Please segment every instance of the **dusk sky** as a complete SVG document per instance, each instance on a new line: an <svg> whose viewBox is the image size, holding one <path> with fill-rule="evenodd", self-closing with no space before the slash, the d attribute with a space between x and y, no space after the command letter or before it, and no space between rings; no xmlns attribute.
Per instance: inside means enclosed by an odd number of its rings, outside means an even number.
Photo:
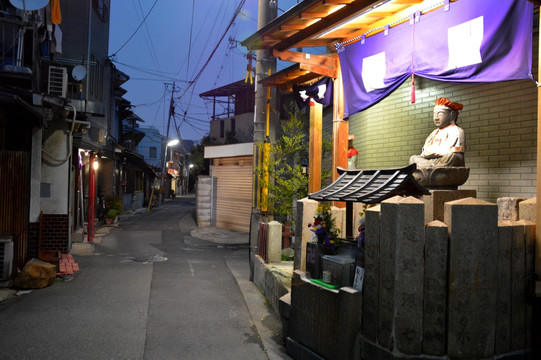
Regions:
<svg viewBox="0 0 541 360"><path fill-rule="evenodd" d="M168 116L168 105L171 97L172 85L175 81L175 98L176 124L180 126L181 139L199 140L208 133L210 119L212 115L212 105L199 97L201 93L245 78L247 62L246 56L247 50L238 43L245 39L257 30L257 0L246 0L239 15L235 19L212 59L196 83L186 91L189 81L193 81L204 65L232 20L235 12L242 0L115 0L111 2L110 34L109 53L118 69L129 75L130 80L122 86L128 91L124 96L134 106L133 111L145 121L141 126L145 127L154 126L165 136ZM278 0L279 14L297 4L297 0ZM177 138L172 118L169 138Z"/></svg>

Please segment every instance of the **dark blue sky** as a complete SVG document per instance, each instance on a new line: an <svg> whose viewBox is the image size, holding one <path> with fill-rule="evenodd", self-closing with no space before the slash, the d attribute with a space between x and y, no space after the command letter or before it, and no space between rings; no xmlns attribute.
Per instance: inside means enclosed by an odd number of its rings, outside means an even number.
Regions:
<svg viewBox="0 0 541 360"><path fill-rule="evenodd" d="M192 81L205 63L233 18L234 13L241 1L237 0L133 0L113 0L111 4L111 13L109 55L115 54L113 59L117 68L129 75L131 79L122 86L129 92L123 96L134 105L134 112L145 121L141 126L155 126L165 135L173 80L176 81L176 121L183 139L199 140L208 133L212 106L198 97L200 93L243 79L246 73L246 50L234 41L242 41L257 30L257 0L247 0L235 22L228 32L212 59L195 85L186 92L188 81ZM279 8L285 10L296 4L297 0L279 0ZM170 131L170 138L177 138L172 124ZM142 27L143 18L153 8ZM139 26L139 30L133 35Z"/></svg>

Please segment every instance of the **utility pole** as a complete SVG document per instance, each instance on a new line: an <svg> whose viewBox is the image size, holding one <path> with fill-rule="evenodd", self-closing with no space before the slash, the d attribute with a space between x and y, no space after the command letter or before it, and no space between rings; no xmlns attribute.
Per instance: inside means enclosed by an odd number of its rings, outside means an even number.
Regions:
<svg viewBox="0 0 541 360"><path fill-rule="evenodd" d="M169 132L171 119L174 114L174 101L175 85L174 81L172 89L169 110L168 119L166 131L166 137L164 145L164 154L162 162L162 170L160 182L159 204L161 204L163 200L164 192L164 180L166 175L165 173L166 165L167 149L167 145L169 141Z"/></svg>
<svg viewBox="0 0 541 360"><path fill-rule="evenodd" d="M254 130L254 142L259 143L264 142L266 135L266 106L267 102L266 89L257 82L268 76L269 69L273 75L276 71L276 60L272 55L272 50L258 50L256 56L255 107ZM258 0L258 30L273 20L277 15L277 2L275 2L276 6L272 8L269 5L269 0ZM271 110L276 108L276 89L271 89L271 97L273 104L271 104ZM274 135L274 121L271 121L271 126L270 133ZM276 117L271 113L271 119Z"/></svg>

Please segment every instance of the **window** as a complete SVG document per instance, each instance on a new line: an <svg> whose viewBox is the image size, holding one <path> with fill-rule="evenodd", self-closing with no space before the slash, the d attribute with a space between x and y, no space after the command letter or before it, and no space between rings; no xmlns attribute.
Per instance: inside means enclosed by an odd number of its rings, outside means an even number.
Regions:
<svg viewBox="0 0 541 360"><path fill-rule="evenodd" d="M149 150L149 158L154 159L156 159L157 155L157 148L155 147L150 147Z"/></svg>
<svg viewBox="0 0 541 360"><path fill-rule="evenodd" d="M234 134L236 131L236 119L234 118L232 118L231 121L230 131Z"/></svg>
<svg viewBox="0 0 541 360"><path fill-rule="evenodd" d="M224 138L225 136L225 125L224 120L220 120L220 138Z"/></svg>
<svg viewBox="0 0 541 360"><path fill-rule="evenodd" d="M143 190L144 178L144 174L142 171L136 170L135 172L134 191L137 192L142 192Z"/></svg>

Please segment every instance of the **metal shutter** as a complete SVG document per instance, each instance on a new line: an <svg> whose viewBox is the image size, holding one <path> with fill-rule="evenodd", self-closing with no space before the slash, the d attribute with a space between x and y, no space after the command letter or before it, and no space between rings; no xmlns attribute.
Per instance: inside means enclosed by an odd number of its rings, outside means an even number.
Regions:
<svg viewBox="0 0 541 360"><path fill-rule="evenodd" d="M252 188L253 166L253 156L242 156L231 158L218 158L214 159L213 168L213 175L216 179L217 184L216 197L216 226L223 228L240 231L249 231L252 206Z"/></svg>

